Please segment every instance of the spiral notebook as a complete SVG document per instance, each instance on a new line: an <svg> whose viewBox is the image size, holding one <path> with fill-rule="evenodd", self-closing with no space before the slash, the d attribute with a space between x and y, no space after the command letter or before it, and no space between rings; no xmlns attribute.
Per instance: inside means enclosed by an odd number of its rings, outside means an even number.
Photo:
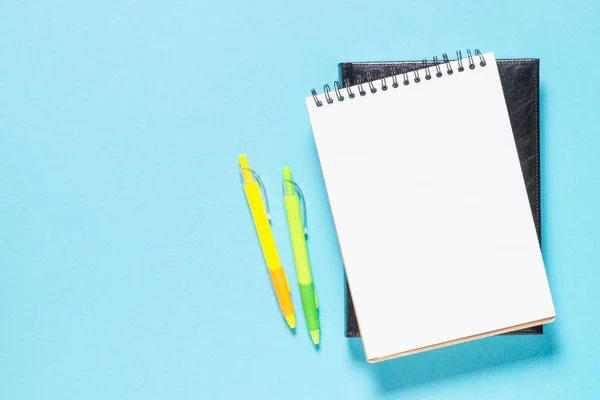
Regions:
<svg viewBox="0 0 600 400"><path fill-rule="evenodd" d="M551 322L555 313L521 170L494 54L476 52L454 61L445 56L420 69L386 78L367 77L367 81L343 89L337 81L332 91L326 84L324 93L313 92L306 102L367 360L374 362Z"/></svg>
<svg viewBox="0 0 600 400"><path fill-rule="evenodd" d="M542 246L541 235L540 175L539 122L539 59L528 58L526 59L497 59L497 64L518 154L534 220L540 246ZM348 86L357 84L360 79L368 75L389 77L400 71L416 69L423 65L422 61L397 61L395 62L346 62L339 65L341 82ZM350 292L346 284L346 326L345 333L346 337L356 337L360 336ZM506 334L532 335L543 333L543 325L533 327L508 333Z"/></svg>

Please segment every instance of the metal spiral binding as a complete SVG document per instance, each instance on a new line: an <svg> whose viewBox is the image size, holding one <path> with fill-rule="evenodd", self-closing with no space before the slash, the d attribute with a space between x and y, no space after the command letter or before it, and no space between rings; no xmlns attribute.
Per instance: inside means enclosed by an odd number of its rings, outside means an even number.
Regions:
<svg viewBox="0 0 600 400"><path fill-rule="evenodd" d="M402 75L402 82L403 86L407 86L411 83L410 75L411 71L414 76L411 82L418 83L422 82L419 72L420 70L425 72L424 80L431 80L432 76L432 66L435 71L435 76L440 79L444 74L449 75L453 75L455 71L452 67L450 58L447 53L443 53L441 61L437 56L433 56L431 63L425 57L421 65L413 69L404 68L399 74L394 67L390 68L392 73L391 77L392 81L391 88L396 89L400 87L398 77ZM376 80L380 80L379 88L383 91L387 91L389 87L387 83L386 77L383 69L379 69L379 76L372 76L371 72L367 72L366 81L363 81L362 76L358 74L356 84L360 97L367 95L367 92L362 84L367 83L370 93L373 94L377 93L378 89L375 85ZM485 58L479 49L472 50L466 49L467 57L463 58L461 50L456 51L457 72L461 73L465 71L465 67L463 61L468 61L468 67L471 71L476 68L476 63L475 58L479 59L479 66L484 68L487 64ZM338 102L342 102L348 99L355 99L356 95L351 88L350 81L346 78L343 83L343 87L338 81L334 81L334 92ZM326 103L330 105L335 102L330 85L327 84L323 86ZM326 105L319 99L316 91L312 88L311 93L317 107L322 107ZM347 96L342 95L342 89L346 90Z"/></svg>

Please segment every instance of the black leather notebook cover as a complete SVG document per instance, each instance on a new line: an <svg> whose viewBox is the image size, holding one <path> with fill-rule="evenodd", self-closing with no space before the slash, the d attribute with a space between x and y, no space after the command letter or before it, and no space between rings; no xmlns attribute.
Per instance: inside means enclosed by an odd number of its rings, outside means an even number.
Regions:
<svg viewBox="0 0 600 400"><path fill-rule="evenodd" d="M497 60L498 69L502 83L508 111L519 156L537 232L541 247L540 169L539 136L539 59L509 59L507 60ZM368 73L372 80L380 78L382 73L387 77L392 76L394 68L396 74L420 68L424 65L420 62L361 62L357 63L339 63L341 78L341 82L346 82L350 85L358 84L359 77L364 84L367 80ZM346 310L347 317L345 337L360 337L354 307L347 283L346 285L346 297L347 301ZM543 334L543 326L539 326L510 333L511 334Z"/></svg>

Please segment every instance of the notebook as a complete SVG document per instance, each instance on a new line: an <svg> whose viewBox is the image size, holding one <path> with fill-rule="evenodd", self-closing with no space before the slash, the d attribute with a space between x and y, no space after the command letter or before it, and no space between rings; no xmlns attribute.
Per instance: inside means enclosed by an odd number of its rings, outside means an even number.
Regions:
<svg viewBox="0 0 600 400"><path fill-rule="evenodd" d="M374 362L551 322L555 313L517 153L495 58L492 53L482 54L476 51L451 62L446 55L423 68L386 78L370 76L356 85L343 88L336 82L332 91L327 84L322 93L313 92L306 102L367 360Z"/></svg>
<svg viewBox="0 0 600 400"><path fill-rule="evenodd" d="M517 149L538 237L541 246L540 170L539 135L539 59L503 59L497 60L497 64ZM391 77L393 70L400 71L417 69L423 63L415 61L405 61L403 62L348 62L339 64L341 82L347 81L351 85L355 85L361 77L365 77L369 74L377 77L382 71L385 77ZM351 296L346 284L346 337L360 337ZM543 334L543 325L516 331L507 334Z"/></svg>

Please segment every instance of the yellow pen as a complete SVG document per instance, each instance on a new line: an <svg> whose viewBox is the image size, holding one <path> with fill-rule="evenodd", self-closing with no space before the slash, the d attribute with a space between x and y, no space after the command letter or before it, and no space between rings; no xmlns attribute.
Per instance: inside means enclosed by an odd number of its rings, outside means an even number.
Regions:
<svg viewBox="0 0 600 400"><path fill-rule="evenodd" d="M249 167L247 160L245 155L239 155L239 161L241 170L244 189L256 229L275 293L277 297L282 313L291 329L296 328L296 323L289 285L279 257L269 220L269 216L263 202L261 192L262 182L259 175ZM268 205L268 200L265 193L265 198Z"/></svg>

